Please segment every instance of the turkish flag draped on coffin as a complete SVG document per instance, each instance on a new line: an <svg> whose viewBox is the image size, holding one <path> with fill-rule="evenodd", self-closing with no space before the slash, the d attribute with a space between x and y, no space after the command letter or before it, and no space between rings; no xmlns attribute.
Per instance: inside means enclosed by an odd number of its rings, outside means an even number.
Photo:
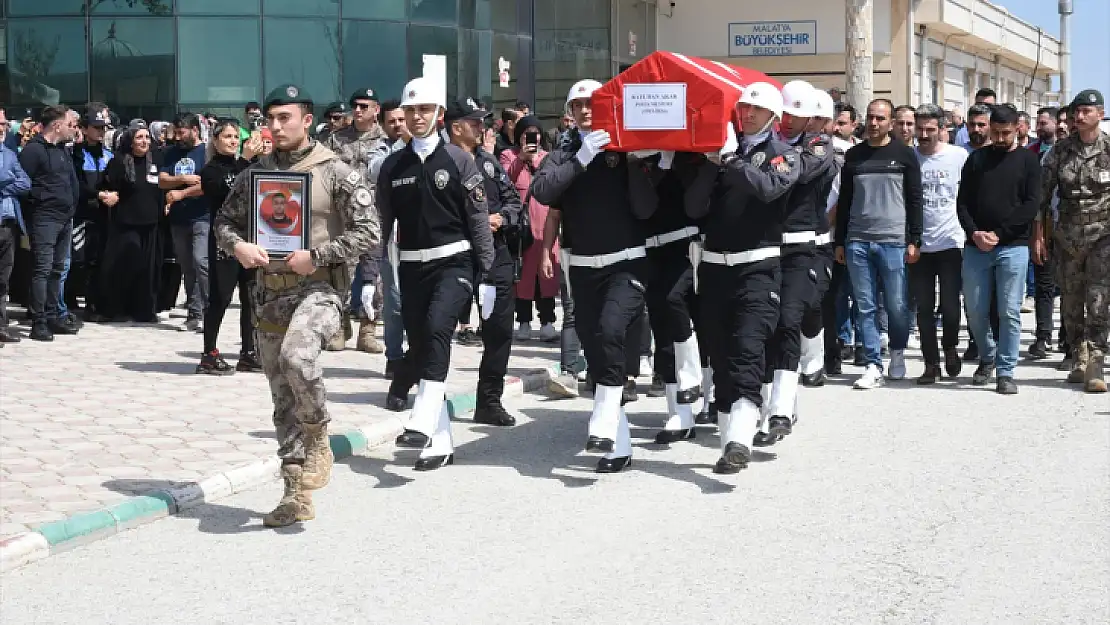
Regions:
<svg viewBox="0 0 1110 625"><path fill-rule="evenodd" d="M649 55L608 82L592 96L592 128L610 132L611 142L605 150L625 152L654 149L693 152L709 152L719 150L725 143L728 123L734 119L735 106L744 87L754 82L767 82L781 89L781 84L758 71L665 51L658 51Z"/></svg>

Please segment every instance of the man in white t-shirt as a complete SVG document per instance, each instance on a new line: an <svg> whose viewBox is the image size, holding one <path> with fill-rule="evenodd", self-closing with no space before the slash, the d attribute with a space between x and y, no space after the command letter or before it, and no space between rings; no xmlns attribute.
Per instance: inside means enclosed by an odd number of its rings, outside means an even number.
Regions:
<svg viewBox="0 0 1110 625"><path fill-rule="evenodd" d="M962 168L968 157L967 150L940 141L940 136L945 117L944 111L935 104L923 104L914 112L918 145L915 151L921 167L923 199L923 231L920 261L908 267L911 287L916 296L918 325L925 369L917 384L933 384L941 377L940 356L934 319L936 285L939 279L945 370L950 377L958 377L962 364L957 349L961 318L961 289L962 251L965 244L965 234L959 222L956 203Z"/></svg>

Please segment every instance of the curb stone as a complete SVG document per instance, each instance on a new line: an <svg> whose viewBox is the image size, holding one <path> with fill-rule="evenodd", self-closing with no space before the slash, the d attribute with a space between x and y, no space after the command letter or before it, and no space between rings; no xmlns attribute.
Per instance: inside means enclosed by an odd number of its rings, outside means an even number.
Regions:
<svg viewBox="0 0 1110 625"><path fill-rule="evenodd" d="M7 572L58 553L114 535L126 530L209 503L252 488L275 479L280 467L280 460L274 456L235 467L197 482L166 489L156 490L130 497L108 508L72 515L63 520L42 524L32 531L14 535L0 540L0 573ZM401 417L390 417L344 433L330 435L330 445L337 461L363 451L389 443L404 430ZM546 370L533 370L521 377L506 377L504 392L506 399L546 388L550 373ZM474 411L476 398L475 392L448 394L447 403L452 419Z"/></svg>

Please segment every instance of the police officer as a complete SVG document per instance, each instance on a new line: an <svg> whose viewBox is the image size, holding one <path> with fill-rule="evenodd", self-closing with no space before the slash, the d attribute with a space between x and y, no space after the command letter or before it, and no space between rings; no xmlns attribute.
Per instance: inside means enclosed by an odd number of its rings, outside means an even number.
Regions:
<svg viewBox="0 0 1110 625"><path fill-rule="evenodd" d="M594 80L581 80L571 87L565 104L578 125L566 142L548 155L533 178L530 192L537 201L559 211L565 240L572 248L565 256L568 267L570 296L574 299L577 328L586 355L590 376L597 386L585 450L606 452L595 468L600 473L618 472L630 466L632 453L629 425L622 404L625 375L625 346L629 331L643 307L647 272L644 220L652 215L658 200L643 162L620 153L603 151L610 141L609 133L592 127L591 95L602 85ZM540 268L545 278L553 275L552 259L545 255ZM555 233L545 228L544 249L551 249Z"/></svg>
<svg viewBox="0 0 1110 625"><path fill-rule="evenodd" d="M707 215L704 251L693 250L707 342L714 374L715 400L722 419L720 424L722 455L713 470L717 473L735 473L746 467L751 458L751 447L760 424L761 386L764 373L765 346L778 324L783 212L791 190L803 170L794 148L774 138L770 127L783 111L782 93L769 83L757 82L746 87L738 103L739 119L744 129L739 147L730 123L728 141L720 152L721 167L708 163L699 171L697 185L706 190L698 201L689 195L686 209L695 220Z"/></svg>
<svg viewBox="0 0 1110 625"><path fill-rule="evenodd" d="M811 122L815 100L814 87L805 81L788 82L782 89L783 111L778 139L792 147L798 156L800 173L784 208L782 228L782 254L780 258L781 287L778 325L767 347L767 360L764 381L765 396L770 400L763 406L766 417L761 433L756 438L756 445L771 444L790 434L796 417L796 405L799 376L801 325L804 312L814 304L818 278L815 266L815 254L820 221L818 214L819 195L828 173L835 165L829 139L819 134L811 135L806 132Z"/></svg>
<svg viewBox="0 0 1110 625"><path fill-rule="evenodd" d="M372 193L377 172L371 172L371 161L375 155L383 155L389 152L388 139L378 121L379 107L378 96L373 89L365 87L356 90L350 97L349 102L352 119L351 124L329 133L323 143L333 151L345 162L361 174L370 183ZM376 329L370 320L370 304L373 299L374 285L370 284L364 289L368 260L363 259L359 264L352 286L352 308L358 312L360 323L356 345L357 349L369 353L382 353L385 349L375 336ZM381 250L370 250L366 256L374 255L380 258Z"/></svg>
<svg viewBox="0 0 1110 625"><path fill-rule="evenodd" d="M482 177L487 208L489 212L488 227L492 230L495 254L492 266L486 275L484 284L496 287L494 302L481 303L483 355L479 368L474 421L488 425L515 426L515 418L504 409L501 402L511 349L515 298L515 270L519 259L514 258L508 239L519 234L522 206L519 194L498 161L481 147L484 128L483 120L491 114L480 107L473 98L458 100L448 107L443 119L452 144L472 155Z"/></svg>
<svg viewBox="0 0 1110 625"><path fill-rule="evenodd" d="M700 235L698 227L685 211L685 192L706 157L702 154L664 152L650 159L658 197L658 210L644 223L648 236L646 243L649 272L646 297L648 317L655 340L655 372L663 382L669 418L664 427L655 437L656 444L666 444L695 437L694 405L699 398L702 381L701 357L697 338L692 334L691 303L693 299L693 270L688 257L689 243Z"/></svg>
<svg viewBox="0 0 1110 625"><path fill-rule="evenodd" d="M240 174L215 220L217 245L226 253L233 253L245 268L261 268L252 293L257 326L258 353L271 389L274 406L273 416L279 448L285 492L277 507L263 518L265 526L277 527L315 518L310 491L324 487L329 481L333 458L327 435L328 416L320 364L316 361L326 341L339 330L343 306L341 294L349 287L349 268L363 251L380 243L381 234L371 195L361 175L345 164L330 150L310 138L312 99L304 89L294 85L282 85L273 90L264 101L265 115L274 140L274 150ZM269 257L266 250L250 241L255 200L252 190L251 173L272 170L309 173L311 186L308 231L310 249L297 250L282 259Z"/></svg>
<svg viewBox="0 0 1110 625"><path fill-rule="evenodd" d="M832 123L835 108L831 96L823 90L814 89L813 114L808 131L812 141L815 136L823 137L825 151L833 154L833 166L828 169L818 184L816 200L814 207L817 229L814 275L816 282L816 289L802 318L801 333L800 382L805 387L822 387L827 380L825 343L826 337L831 337L833 345L830 354L835 352L836 333L834 328L825 330L824 300L830 288L835 262L834 247L831 241L829 214L829 200L833 185L843 164L844 152L836 147L827 129ZM835 315L831 321L835 324Z"/></svg>
<svg viewBox="0 0 1110 625"><path fill-rule="evenodd" d="M1048 222L1044 215L1050 215L1053 190L1058 188L1059 221L1055 228L1053 239L1058 279L1061 289L1061 315L1065 333L1076 360L1067 381L1084 384L1086 392L1098 393L1107 392L1104 370L1110 327L1110 135L1100 130L1099 123L1105 113L1104 97L1097 90L1089 89L1078 93L1070 105L1074 127L1070 135L1058 141L1044 158L1041 227L1035 229L1033 248L1034 261L1041 265L1045 262L1044 229Z"/></svg>
<svg viewBox="0 0 1110 625"><path fill-rule="evenodd" d="M409 389L418 383L418 390L405 431L397 438L398 445L423 448L415 469L433 470L452 463L454 451L445 393L453 332L462 306L472 298L477 286L479 301L496 307L496 287L482 282L492 268L495 252L483 177L471 154L455 145L443 142L436 125L443 119L446 98L442 88L428 78L417 78L406 84L401 102L412 137L405 149L392 153L381 166L377 183L377 201L387 241L397 221L397 250L391 266L396 268L401 296L401 313L410 346L390 385L388 402L405 406Z"/></svg>

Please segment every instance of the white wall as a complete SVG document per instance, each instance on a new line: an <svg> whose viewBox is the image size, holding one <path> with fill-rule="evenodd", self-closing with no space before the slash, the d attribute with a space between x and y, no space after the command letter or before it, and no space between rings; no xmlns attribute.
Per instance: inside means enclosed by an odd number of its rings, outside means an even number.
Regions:
<svg viewBox="0 0 1110 625"><path fill-rule="evenodd" d="M817 22L817 54L844 54L846 33L844 0L773 1L739 0L676 0L673 17L667 18L669 0L660 0L658 48L702 57L727 57L729 53L729 22L812 20ZM889 53L891 36L890 0L874 0L873 17L874 49L876 53Z"/></svg>

